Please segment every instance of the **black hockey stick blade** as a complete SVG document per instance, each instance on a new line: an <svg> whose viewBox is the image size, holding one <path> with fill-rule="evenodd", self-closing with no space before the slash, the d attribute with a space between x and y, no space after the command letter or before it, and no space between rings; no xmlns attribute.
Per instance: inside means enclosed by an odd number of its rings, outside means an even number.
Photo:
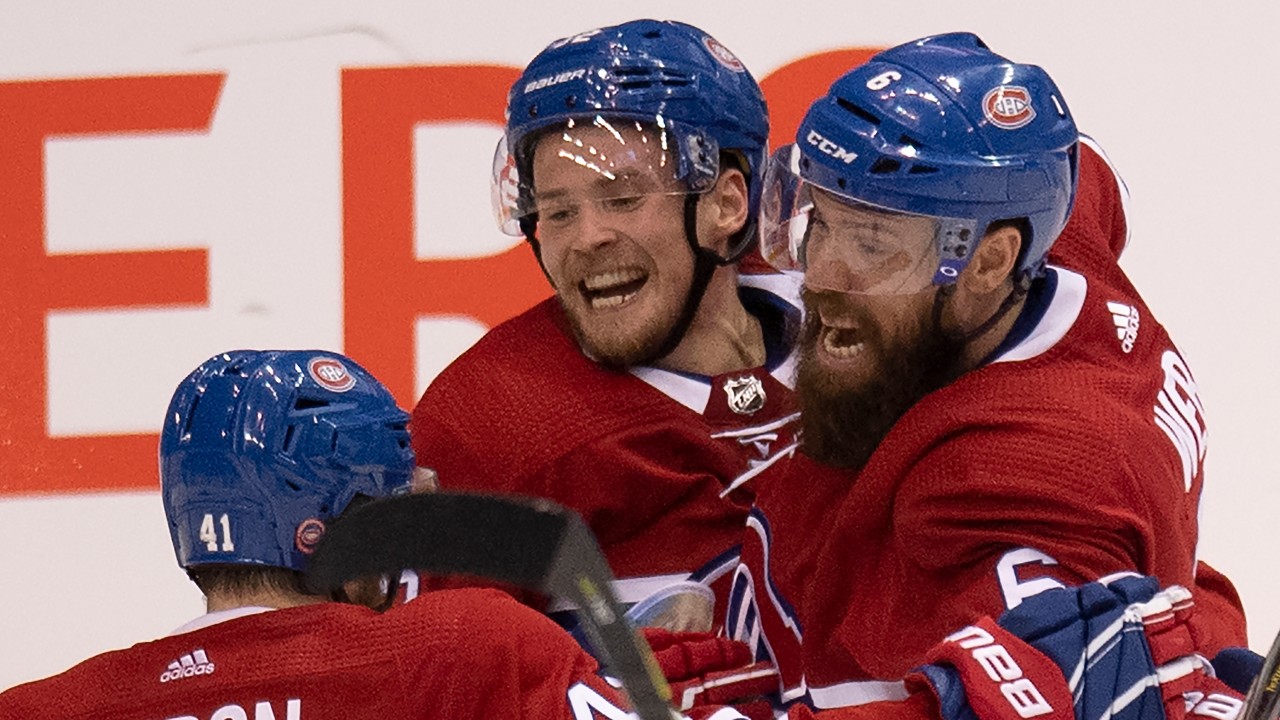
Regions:
<svg viewBox="0 0 1280 720"><path fill-rule="evenodd" d="M427 493L380 499L350 510L327 530L310 561L306 580L313 591L329 592L354 579L415 569L437 574L464 574L498 581L573 601L593 647L603 654L606 667L623 685L641 720L671 720L670 691L647 644L634 633L612 591L613 577L593 535L576 513L546 500L457 493Z"/></svg>
<svg viewBox="0 0 1280 720"><path fill-rule="evenodd" d="M1280 712L1280 634L1278 634L1264 660L1260 671L1251 684L1238 720L1274 720Z"/></svg>

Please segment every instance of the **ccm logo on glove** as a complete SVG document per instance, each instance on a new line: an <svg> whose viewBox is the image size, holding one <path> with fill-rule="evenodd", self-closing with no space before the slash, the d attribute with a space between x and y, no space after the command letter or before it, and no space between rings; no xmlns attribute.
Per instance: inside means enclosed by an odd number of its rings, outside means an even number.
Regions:
<svg viewBox="0 0 1280 720"><path fill-rule="evenodd" d="M979 627L969 626L947 637L944 642L954 643L971 654L973 659L981 666L991 680L998 683L1001 693L1020 717L1027 719L1050 713L1053 709L1040 691L1031 680L1025 677L1021 668L1004 646L997 643L989 632Z"/></svg>

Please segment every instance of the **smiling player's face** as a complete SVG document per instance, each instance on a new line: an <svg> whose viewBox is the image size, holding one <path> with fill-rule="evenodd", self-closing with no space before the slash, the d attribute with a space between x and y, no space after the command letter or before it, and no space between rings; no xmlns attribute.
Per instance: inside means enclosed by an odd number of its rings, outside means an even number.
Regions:
<svg viewBox="0 0 1280 720"><path fill-rule="evenodd" d="M532 162L541 259L583 350L593 358L615 366L628 366L653 355L676 323L693 278L693 258L685 236L684 221L685 186L670 176L673 159L652 131L631 125L606 126L586 124L575 129L550 132L536 143Z"/></svg>

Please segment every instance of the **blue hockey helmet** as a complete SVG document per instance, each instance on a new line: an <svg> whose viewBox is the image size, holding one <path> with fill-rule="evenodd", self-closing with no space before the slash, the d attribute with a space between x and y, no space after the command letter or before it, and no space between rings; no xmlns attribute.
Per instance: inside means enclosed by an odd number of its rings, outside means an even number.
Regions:
<svg viewBox="0 0 1280 720"><path fill-rule="evenodd" d="M720 172L720 151L736 151L744 158L749 192L749 220L728 258L739 256L755 237L754 226L767 150L769 125L762 89L737 57L710 35L695 27L678 22L644 19L585 32L553 42L531 61L509 92L506 133L495 155L493 181L495 211L504 233L532 238L537 211L532 176L533 151L538 140L559 129L565 144L561 156L611 181L627 173L614 171L613 163L638 163L661 176L666 192L697 193L710 189ZM582 128L601 128L604 145L584 146L577 136ZM639 148L636 132L656 133L661 153ZM614 192L604 183L604 194L637 195L635 187L619 181Z"/></svg>
<svg viewBox="0 0 1280 720"><path fill-rule="evenodd" d="M256 565L302 570L330 520L340 515L357 496L380 497L408 491L415 463L406 428L409 416L398 408L390 392L357 363L339 354L321 351L266 351L238 350L214 356L193 371L178 387L170 403L161 434L159 452L162 497L178 564L184 568L212 564Z"/></svg>
<svg viewBox="0 0 1280 720"><path fill-rule="evenodd" d="M973 33L953 33L920 39L883 51L835 81L826 96L812 104L798 129L796 143L775 153L767 173L761 223L764 256L781 269L804 269L815 190L844 204L889 214L934 220L934 236L917 258L899 257L882 261L864 259L846 277L865 269L870 280L832 289L845 291L912 292L954 282L992 221L1025 218L1030 228L1015 273L1021 280L1041 273L1050 247L1064 227L1075 197L1078 131L1054 80L1038 66L1014 63L994 53ZM932 272L905 272L913 260L932 263Z"/></svg>

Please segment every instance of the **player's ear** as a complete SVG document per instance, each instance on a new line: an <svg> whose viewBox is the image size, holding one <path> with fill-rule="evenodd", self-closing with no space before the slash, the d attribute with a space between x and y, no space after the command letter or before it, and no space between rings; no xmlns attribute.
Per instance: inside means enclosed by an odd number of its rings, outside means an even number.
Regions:
<svg viewBox="0 0 1280 720"><path fill-rule="evenodd" d="M971 259L957 281L967 292L979 295L988 294L1003 286L1011 277L1017 262L1023 239L1021 230L1015 225L1002 225L986 234L977 246Z"/></svg>
<svg viewBox="0 0 1280 720"><path fill-rule="evenodd" d="M703 243L722 253L727 250L728 242L746 223L749 203L748 189L745 177L741 171L733 167L722 170L712 189L704 195L699 204L699 236Z"/></svg>

